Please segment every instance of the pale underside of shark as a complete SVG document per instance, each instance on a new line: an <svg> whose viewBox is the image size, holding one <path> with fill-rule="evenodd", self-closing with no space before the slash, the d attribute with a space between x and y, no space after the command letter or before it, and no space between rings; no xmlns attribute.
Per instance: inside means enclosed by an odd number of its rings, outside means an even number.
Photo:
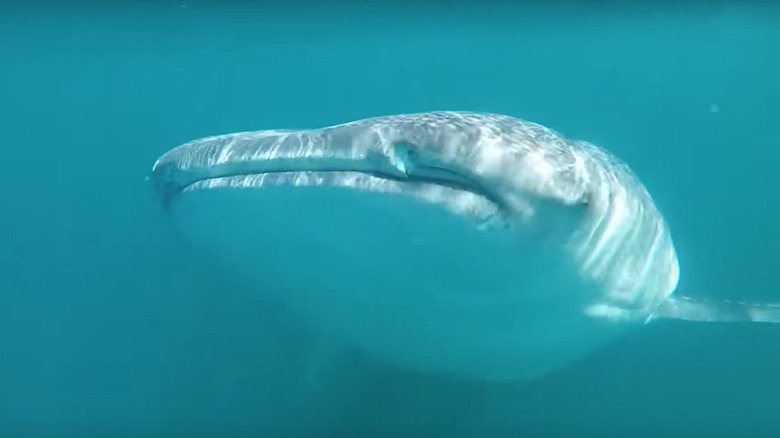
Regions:
<svg viewBox="0 0 780 438"><path fill-rule="evenodd" d="M774 304L716 301L674 295L679 279L678 260L667 224L643 184L621 160L591 143L571 140L541 125L503 115L445 111L372 118L319 129L243 132L198 139L168 151L155 163L151 177L161 204L184 236L211 257L215 267L231 272L270 298L286 304L329 339L412 369L494 381L524 381L561 369L636 327L658 318L710 321L780 322L780 307Z"/></svg>

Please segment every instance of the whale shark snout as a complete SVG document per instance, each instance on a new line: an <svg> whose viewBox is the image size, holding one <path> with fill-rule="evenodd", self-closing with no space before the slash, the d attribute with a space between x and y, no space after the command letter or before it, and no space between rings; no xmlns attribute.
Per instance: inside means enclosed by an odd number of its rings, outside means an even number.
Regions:
<svg viewBox="0 0 780 438"><path fill-rule="evenodd" d="M294 309L303 319L329 337L399 365L425 371L498 381L531 379L561 368L620 335L635 322L640 323L675 289L677 278L668 278L670 263L677 263L666 226L642 186L607 155L583 143L571 143L546 128L506 116L451 112L439 112L368 119L316 130L257 131L198 139L168 151L154 165L151 178L161 205L174 220L182 235L208 255L214 267L232 273L257 291Z"/></svg>

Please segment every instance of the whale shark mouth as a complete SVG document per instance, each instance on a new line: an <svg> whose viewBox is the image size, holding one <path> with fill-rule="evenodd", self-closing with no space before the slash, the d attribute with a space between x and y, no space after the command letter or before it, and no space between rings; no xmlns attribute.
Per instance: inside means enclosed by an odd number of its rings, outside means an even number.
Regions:
<svg viewBox="0 0 780 438"><path fill-rule="evenodd" d="M468 192L489 200L499 206L503 206L501 199L478 182L468 177L447 169L435 168L423 168L419 174L402 176L382 172L381 170L373 171L345 169L333 169L323 170L314 166L302 166L298 169L270 170L260 172L232 173L195 180L183 186L174 186L166 187L162 192L163 204L168 205L175 200L177 196L184 192L222 187L262 188L277 183L286 182L295 185L310 185L303 183L317 176L332 184L332 178L327 178L352 174L357 178L361 175L400 184L406 183L419 185L423 184L439 186L456 191Z"/></svg>
<svg viewBox="0 0 780 438"><path fill-rule="evenodd" d="M407 145L395 145L391 159L347 160L335 160L309 156L292 159L274 159L228 162L200 167L187 165L187 161L158 161L153 168L152 177L153 183L166 211L181 193L227 187L260 189L282 184L298 186L321 185L332 185L374 191L388 190L404 193L399 187L404 184L416 187L437 186L450 192L464 192L483 199L500 211L508 210L508 206L499 194L476 177L459 169L417 162L417 153Z"/></svg>

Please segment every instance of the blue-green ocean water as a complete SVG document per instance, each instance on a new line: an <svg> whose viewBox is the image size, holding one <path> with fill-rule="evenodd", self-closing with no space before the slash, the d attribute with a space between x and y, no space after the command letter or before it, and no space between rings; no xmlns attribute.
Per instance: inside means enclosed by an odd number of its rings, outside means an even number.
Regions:
<svg viewBox="0 0 780 438"><path fill-rule="evenodd" d="M627 160L653 193L670 222L682 263L681 287L688 295L780 301L777 169L780 86L780 9L756 2L716 2L637 4L630 2L552 2L545 6L441 2L402 6L303 2L275 6L191 1L58 5L54 2L0 6L0 418L0 437L194 436L235 437L469 437L780 436L780 326L654 323L567 370L520 388L498 388L415 375L361 362L343 364L337 383L303 400L295 390L313 342L308 333L258 302L257 294L208 269L178 246L165 225L144 179L157 156L175 145L205 135L255 129L315 127L378 115L444 109L500 112L540 122L567 135L600 144Z"/></svg>

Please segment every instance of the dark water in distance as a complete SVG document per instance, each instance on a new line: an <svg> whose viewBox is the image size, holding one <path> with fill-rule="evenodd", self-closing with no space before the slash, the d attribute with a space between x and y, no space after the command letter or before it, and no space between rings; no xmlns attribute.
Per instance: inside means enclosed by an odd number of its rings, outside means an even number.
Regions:
<svg viewBox="0 0 780 438"><path fill-rule="evenodd" d="M0 437L174 436L271 437L467 436L471 437L780 436L779 326L654 323L567 370L520 388L497 388L414 375L355 360L342 365L337 385L303 401L293 391L306 365L313 338L302 327L291 328L285 315L264 306L253 292L199 265L197 257L182 250L165 227L144 179L157 156L175 145L200 136L254 129L315 127L378 115L444 109L499 112L539 122L570 136L600 144L627 160L652 192L670 222L682 264L681 288L686 294L725 298L780 301L778 258L777 123L780 118L780 9L767 2L629 2L481 3L388 4L201 2L0 4L0 114L3 135L0 156Z"/></svg>

